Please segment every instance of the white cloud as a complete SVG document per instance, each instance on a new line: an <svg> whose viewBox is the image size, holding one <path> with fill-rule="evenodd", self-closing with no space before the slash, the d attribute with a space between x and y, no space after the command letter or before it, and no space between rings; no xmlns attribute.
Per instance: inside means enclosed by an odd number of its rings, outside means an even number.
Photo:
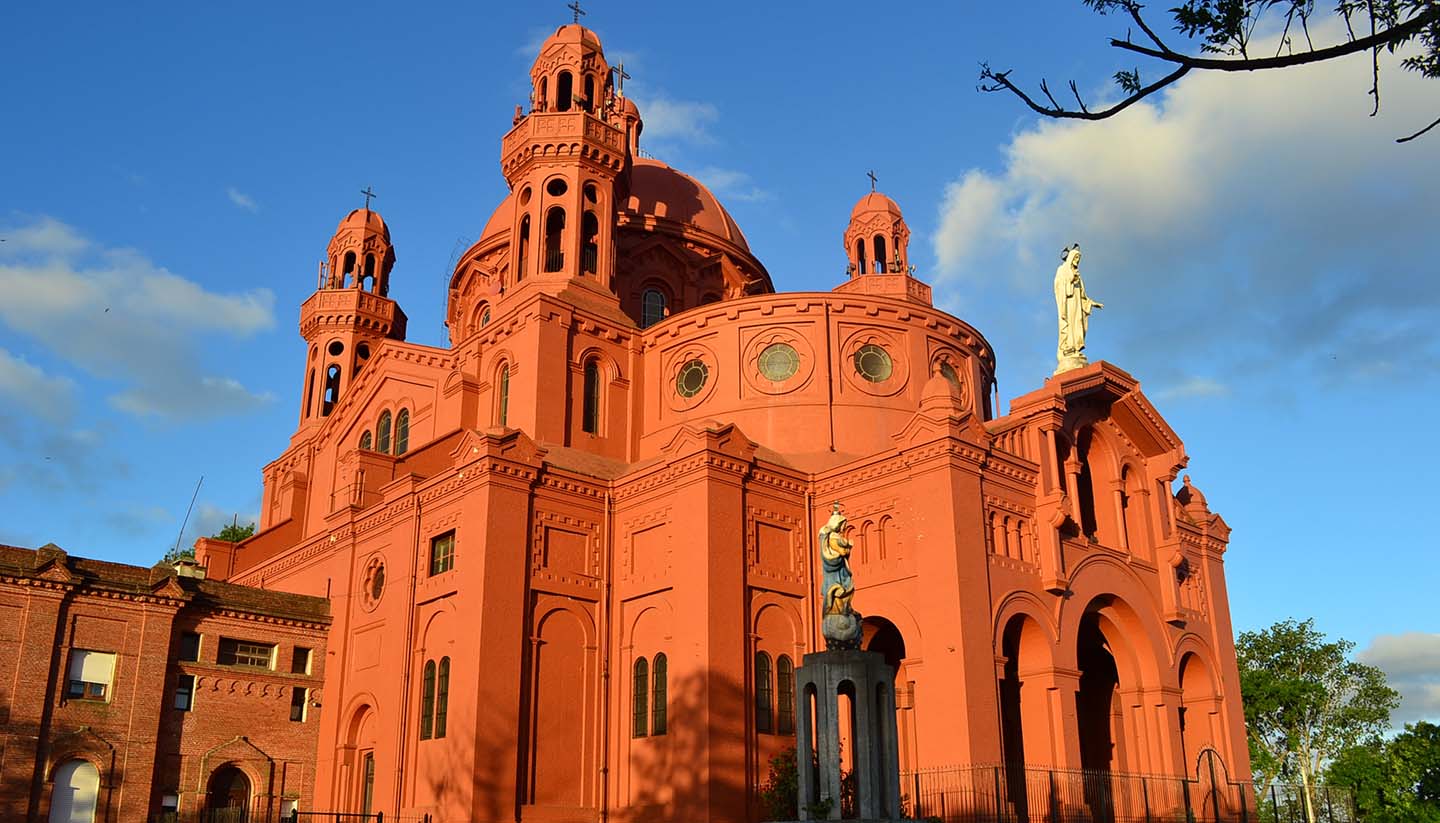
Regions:
<svg viewBox="0 0 1440 823"><path fill-rule="evenodd" d="M4 398L6 403L23 409L50 422L62 424L69 420L73 414L75 383L66 377L52 377L23 359L10 354L7 350L0 348L0 398Z"/></svg>
<svg viewBox="0 0 1440 823"><path fill-rule="evenodd" d="M219 333L243 337L274 326L274 295L266 288L231 294L216 293L160 267L136 251L96 249L69 226L44 218L9 233L33 239L26 246L31 253L0 257L0 323L35 340L79 368L95 376L128 384L111 401L114 406L133 412L178 417L230 413L268 401L266 396L253 395L229 377L206 375L195 352L202 337Z"/></svg>
<svg viewBox="0 0 1440 823"><path fill-rule="evenodd" d="M1228 386L1213 378L1198 376L1191 376L1178 383L1163 388L1156 393L1156 397L1163 400L1176 399L1225 397L1231 393Z"/></svg>
<svg viewBox="0 0 1440 823"><path fill-rule="evenodd" d="M21 255L73 255L84 251L89 244L79 233L69 226L51 217L43 216L29 224L5 228L1 233L7 242L0 246L0 256Z"/></svg>
<svg viewBox="0 0 1440 823"><path fill-rule="evenodd" d="M1392 724L1396 727L1419 720L1440 721L1440 633L1410 632L1399 634L1376 636L1367 647L1356 656L1359 661L1379 667L1385 672L1390 685L1401 693L1401 705L1392 717Z"/></svg>
<svg viewBox="0 0 1440 823"><path fill-rule="evenodd" d="M702 182L723 200L750 202L765 200L770 198L770 193L756 185L750 175L742 171L713 167L704 167L694 172L693 176Z"/></svg>
<svg viewBox="0 0 1440 823"><path fill-rule="evenodd" d="M712 104L704 102L676 100L661 96L643 99L634 98L643 120L642 139L674 140L698 144L709 144L716 141L707 129L719 119L719 110Z"/></svg>
<svg viewBox="0 0 1440 823"><path fill-rule="evenodd" d="M1016 315L1016 334L1052 336L1048 291L1061 246L1078 241L1084 246L1087 289L1108 307L1092 321L1090 358L1109 358L1189 397L1215 390L1189 373L1186 352L1206 351L1206 371L1231 378L1293 367L1309 369L1322 380L1411 376L1419 369L1440 373L1440 329L1433 322L1440 295L1433 285L1433 219L1440 207L1440 156L1434 142L1397 145L1392 141L1434 118L1433 82L1397 68L1395 56L1382 56L1382 116L1368 118L1368 56L1294 69L1248 74L1194 73L1166 91L1109 120L1090 122L1041 120L1013 135L997 170L962 169L945 191L933 244L939 264L936 296L949 305L992 289L1036 308Z"/></svg>
<svg viewBox="0 0 1440 823"><path fill-rule="evenodd" d="M259 211L259 206L253 198L232 186L226 189L226 194L228 198L233 204L242 209L254 213Z"/></svg>

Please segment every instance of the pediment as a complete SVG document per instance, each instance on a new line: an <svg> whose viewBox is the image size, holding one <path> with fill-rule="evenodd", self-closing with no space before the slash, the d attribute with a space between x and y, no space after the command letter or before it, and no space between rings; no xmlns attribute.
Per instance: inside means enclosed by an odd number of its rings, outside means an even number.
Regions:
<svg viewBox="0 0 1440 823"><path fill-rule="evenodd" d="M273 762L273 758L245 735L239 735L211 749L205 753L205 757L208 761L251 759L257 757Z"/></svg>
<svg viewBox="0 0 1440 823"><path fill-rule="evenodd" d="M682 426L661 450L672 457L704 450L712 450L747 462L752 460L758 447L733 423L721 424L716 421L705 421L698 424Z"/></svg>
<svg viewBox="0 0 1440 823"><path fill-rule="evenodd" d="M452 465L459 467L472 463L484 457L498 457L537 467L548 452L520 430L496 426L485 430L466 430L450 454Z"/></svg>

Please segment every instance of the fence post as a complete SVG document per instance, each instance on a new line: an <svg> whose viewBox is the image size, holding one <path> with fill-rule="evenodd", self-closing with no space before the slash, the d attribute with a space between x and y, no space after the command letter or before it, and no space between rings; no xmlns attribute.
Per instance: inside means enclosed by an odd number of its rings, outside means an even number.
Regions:
<svg viewBox="0 0 1440 823"><path fill-rule="evenodd" d="M1189 777L1182 779L1182 793L1185 811L1185 818L1188 823L1193 823L1195 819L1190 794L1190 782Z"/></svg>
<svg viewBox="0 0 1440 823"><path fill-rule="evenodd" d="M1270 792L1272 801L1272 823L1280 823L1278 812L1278 803L1276 795L1276 788L1274 783L1272 780L1270 788Z"/></svg>
<svg viewBox="0 0 1440 823"><path fill-rule="evenodd" d="M1005 820L1002 807L1000 765L993 768L994 782L996 818L997 822Z"/></svg>
<svg viewBox="0 0 1440 823"><path fill-rule="evenodd" d="M913 793L912 811L915 819L921 819L920 782L920 774L918 769L912 773Z"/></svg>
<svg viewBox="0 0 1440 823"><path fill-rule="evenodd" d="M1148 792L1148 778L1142 776L1142 796L1144 807L1145 823L1151 823L1151 813Z"/></svg>
<svg viewBox="0 0 1440 823"><path fill-rule="evenodd" d="M1054 769L1048 770L1048 784L1050 815L1050 823L1060 823L1060 817L1058 800L1055 783L1055 778Z"/></svg>
<svg viewBox="0 0 1440 823"><path fill-rule="evenodd" d="M1325 795L1326 806L1329 823L1334 823L1334 817L1333 808L1331 800L1331 795L1330 788L1327 784L1324 791Z"/></svg>
<svg viewBox="0 0 1440 823"><path fill-rule="evenodd" d="M1239 795L1240 807L1240 819L1241 823L1248 823L1248 803L1246 785L1243 781L1235 784Z"/></svg>

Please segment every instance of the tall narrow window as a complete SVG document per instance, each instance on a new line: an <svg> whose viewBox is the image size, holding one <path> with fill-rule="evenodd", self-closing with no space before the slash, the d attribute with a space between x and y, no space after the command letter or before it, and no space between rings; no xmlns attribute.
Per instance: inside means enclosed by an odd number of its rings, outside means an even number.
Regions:
<svg viewBox="0 0 1440 823"><path fill-rule="evenodd" d="M181 634L179 643L177 659L184 662L195 662L199 660L201 640L201 635L197 632L186 631Z"/></svg>
<svg viewBox="0 0 1440 823"><path fill-rule="evenodd" d="M431 739L433 735L433 724L435 701L436 675L436 664L432 659L424 664L422 679L422 687L419 736L421 740Z"/></svg>
<svg viewBox="0 0 1440 823"><path fill-rule="evenodd" d="M548 78L542 77L540 81L536 104L538 111L547 111L548 95Z"/></svg>
<svg viewBox="0 0 1440 823"><path fill-rule="evenodd" d="M450 672L450 661L447 655L441 659L437 672L436 687L436 699L434 729L434 738L445 738L448 712L448 696Z"/></svg>
<svg viewBox="0 0 1440 823"><path fill-rule="evenodd" d="M582 220L582 271L587 274L595 275L598 269L598 245L599 223L595 213L587 210L584 214Z"/></svg>
<svg viewBox="0 0 1440 823"><path fill-rule="evenodd" d="M343 276L341 284L342 287L347 287L353 284L352 275L356 274L356 254L352 251L346 253L344 259Z"/></svg>
<svg viewBox="0 0 1440 823"><path fill-rule="evenodd" d="M645 658L641 657L635 661L633 671L633 728L632 735L637 738L646 737L648 733L648 700L649 678L648 664Z"/></svg>
<svg viewBox="0 0 1440 823"><path fill-rule="evenodd" d="M364 286L373 292L378 291L377 286L375 264L375 258L373 253L367 253L365 259L363 280Z"/></svg>
<svg viewBox="0 0 1440 823"><path fill-rule="evenodd" d="M587 433L598 434L598 428L600 397L600 378L598 362L592 359L585 363L583 375L582 430Z"/></svg>
<svg viewBox="0 0 1440 823"><path fill-rule="evenodd" d="M405 454L408 449L408 442L410 415L408 409L401 409L396 417L395 434L394 455L399 456Z"/></svg>
<svg viewBox="0 0 1440 823"><path fill-rule="evenodd" d="M362 765L363 778L361 794L361 813L366 816L370 815L373 803L375 772L375 760L373 751L368 751L363 754Z"/></svg>
<svg viewBox="0 0 1440 823"><path fill-rule="evenodd" d="M391 445L391 433L392 419L389 411L385 411L380 415L377 427L376 443L377 451L384 453L388 453Z"/></svg>
<svg viewBox="0 0 1440 823"><path fill-rule="evenodd" d="M667 729L667 674L668 666L666 656L662 653L657 653L653 659L652 682L652 717L651 730L652 734L657 736L665 734Z"/></svg>
<svg viewBox="0 0 1440 823"><path fill-rule="evenodd" d="M508 418L509 378L510 372L508 364L501 367L499 378L497 420L498 424L502 426L507 425Z"/></svg>
<svg viewBox="0 0 1440 823"><path fill-rule="evenodd" d="M321 416L329 416L339 396L342 370L339 365L332 364L327 368L325 381Z"/></svg>
<svg viewBox="0 0 1440 823"><path fill-rule="evenodd" d="M594 96L595 84L593 75L586 75L584 81L584 96L583 107L588 112L593 112L595 103Z"/></svg>
<svg viewBox="0 0 1440 823"><path fill-rule="evenodd" d="M557 82L557 110L562 112L570 110L572 102L573 86L573 77L569 71L563 71L558 75Z"/></svg>
<svg viewBox="0 0 1440 823"><path fill-rule="evenodd" d="M521 221L519 233L519 248L515 273L516 282L522 281L527 271L530 237L530 215L525 215Z"/></svg>
<svg viewBox="0 0 1440 823"><path fill-rule="evenodd" d="M449 571L454 566L455 540L455 533L453 530L432 538L431 545L430 574L434 575Z"/></svg>
<svg viewBox="0 0 1440 823"><path fill-rule="evenodd" d="M188 712L192 710L195 690L195 676L187 674L179 674L177 681L177 685L174 697L174 708L179 711Z"/></svg>
<svg viewBox="0 0 1440 823"><path fill-rule="evenodd" d="M362 450L372 450L373 446L373 442L372 433L368 430L363 432L359 442L359 448Z"/></svg>
<svg viewBox="0 0 1440 823"><path fill-rule="evenodd" d="M545 261L544 272L556 272L561 271L564 265L564 256L561 244L561 239L565 226L565 213L563 208L557 206L551 208L547 214L545 224Z"/></svg>
<svg viewBox="0 0 1440 823"><path fill-rule="evenodd" d="M642 312L641 327L646 328L665 319L667 300L665 294L657 289L647 289L642 296Z"/></svg>
<svg viewBox="0 0 1440 823"><path fill-rule="evenodd" d="M308 699L308 689L301 687L292 687L292 697L290 709L290 722L304 722L306 718L306 710Z"/></svg>
<svg viewBox="0 0 1440 823"><path fill-rule="evenodd" d="M777 731L781 734L794 734L795 690L794 667L790 657L782 655L777 658L777 690L778 694L777 717Z"/></svg>
<svg viewBox="0 0 1440 823"><path fill-rule="evenodd" d="M884 273L887 271L886 250L886 243L883 235L876 235L873 240L874 258L873 256L875 273Z"/></svg>
<svg viewBox="0 0 1440 823"><path fill-rule="evenodd" d="M856 243L856 255L858 267L858 273L863 274L867 273L867 266L865 248L865 242L863 238L857 238Z"/></svg>
<svg viewBox="0 0 1440 823"><path fill-rule="evenodd" d="M307 387L305 405L305 416L310 417L313 407L313 400L315 377L315 371L312 367L309 371L307 382Z"/></svg>
<svg viewBox="0 0 1440 823"><path fill-rule="evenodd" d="M756 728L759 733L770 733L773 729L773 693L771 659L767 653L760 651L755 654L754 664Z"/></svg>

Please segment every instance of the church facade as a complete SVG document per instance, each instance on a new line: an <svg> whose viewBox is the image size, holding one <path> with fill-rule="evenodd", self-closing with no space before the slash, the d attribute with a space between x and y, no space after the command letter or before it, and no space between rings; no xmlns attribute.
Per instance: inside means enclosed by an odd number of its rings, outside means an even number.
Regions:
<svg viewBox="0 0 1440 823"><path fill-rule="evenodd" d="M386 222L367 205L342 219L301 316L300 421L287 449L265 468L260 532L239 545L205 540L196 549L212 578L331 599L313 807L431 816L439 821L756 820L769 759L793 746L797 713L808 709L793 680L802 655L820 648L815 535L837 504L848 517L865 647L884 653L896 671L901 768L908 773L975 764L1193 777L1203 756L1235 779L1250 773L1223 567L1229 529L1188 480L1174 492L1186 449L1130 375L1104 361L1058 374L998 413L994 352L979 329L936 308L908 258L909 230L896 203L876 191L861 197L842 236L850 276L829 292L779 292L723 205L696 180L640 153L641 111L620 92L593 31L566 24L543 44L531 71L532 100L500 140L501 168L510 188L448 284L448 348L406 343L404 311L387 295L396 254Z"/></svg>

